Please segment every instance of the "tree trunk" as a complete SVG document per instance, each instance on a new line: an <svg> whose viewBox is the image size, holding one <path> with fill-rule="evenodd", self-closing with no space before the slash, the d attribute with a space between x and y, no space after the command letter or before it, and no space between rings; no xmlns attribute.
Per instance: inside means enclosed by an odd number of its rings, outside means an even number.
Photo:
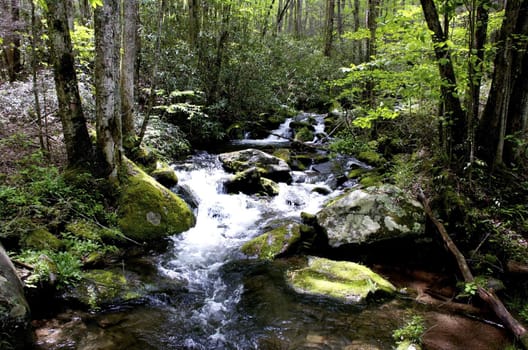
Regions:
<svg viewBox="0 0 528 350"><path fill-rule="evenodd" d="M120 90L120 72L119 68L120 58L120 22L115 20L120 17L120 0L104 0L103 5L96 8L94 15L95 39L96 54L95 59L96 118L97 128L97 153L100 176L108 178L113 181L117 182L118 170L121 161L122 141L122 128Z"/></svg>
<svg viewBox="0 0 528 350"><path fill-rule="evenodd" d="M379 0L368 0L367 16L366 21L367 27L370 33L370 37L367 41L367 45L366 60L368 62L372 61L375 57L376 53L376 40L377 24L377 20L379 9ZM367 82L365 87L364 98L370 108L375 108L374 82L371 78Z"/></svg>
<svg viewBox="0 0 528 350"><path fill-rule="evenodd" d="M198 37L200 30L200 0L188 0L189 20L189 44L191 48L196 48L197 44Z"/></svg>
<svg viewBox="0 0 528 350"><path fill-rule="evenodd" d="M46 14L48 23L48 32L50 49L55 81L57 97L59 105L58 113L60 117L62 125L68 161L69 166L80 166L88 168L93 160L92 144L90 140L82 107L78 89L78 83L74 65L74 58L68 23L67 14L64 2L59 0L47 0L47 10Z"/></svg>
<svg viewBox="0 0 528 350"><path fill-rule="evenodd" d="M324 55L330 58L332 52L333 44L334 17L335 0L327 0L326 17L325 33L324 48Z"/></svg>
<svg viewBox="0 0 528 350"><path fill-rule="evenodd" d="M123 19L122 42L123 53L121 61L121 97L123 145L125 149L131 149L134 145L136 135L134 125L135 80L135 76L137 59L137 51L136 47L138 32L138 23L137 23L139 7L137 0L123 0Z"/></svg>
<svg viewBox="0 0 528 350"><path fill-rule="evenodd" d="M487 33L489 3L484 0L474 0L469 10L469 48L468 71L468 85L467 114L468 128L469 150L469 160L472 164L474 160L474 140L475 126L479 115L480 99L480 88L483 74L484 54L484 45L486 41Z"/></svg>
<svg viewBox="0 0 528 350"><path fill-rule="evenodd" d="M517 118L521 120L520 125L522 125L522 110L526 111L526 100L525 91L516 91L526 86L526 79L523 75L523 63L526 64L526 41L521 38L528 36L527 10L528 0L511 0L506 3L505 17L500 32L494 64L493 80L487 101L476 136L477 154L479 158L483 160L491 167L504 164L505 156L505 143L507 128L511 131L519 124Z"/></svg>
<svg viewBox="0 0 528 350"><path fill-rule="evenodd" d="M5 68L9 81L13 82L17 79L22 70L21 51L20 53L21 37L19 32L23 31L23 24L20 20L20 4L18 0L2 0L1 7L2 23L0 26L0 37L4 38L3 47L3 53L5 64Z"/></svg>
<svg viewBox="0 0 528 350"><path fill-rule="evenodd" d="M520 39L514 44L515 49L513 53L512 62L514 63L513 72L514 78L512 95L510 100L509 111L506 126L506 135L508 136L505 141L503 158L506 165L518 165L524 163L528 155L527 151L528 147L528 79L526 79L528 72L528 56L527 52L528 48L528 8L527 1L524 1L524 6L521 7L517 26L516 37ZM525 158L523 159L523 153Z"/></svg>
<svg viewBox="0 0 528 350"><path fill-rule="evenodd" d="M440 23L437 10L433 0L421 0L422 7L428 27L432 32L432 40L442 82L441 86L442 100L444 105L446 136L447 154L451 159L451 163L458 167L466 161L467 132L466 117L458 97L456 79L452 62L449 48L446 42L446 37ZM455 156L454 160L452 156Z"/></svg>

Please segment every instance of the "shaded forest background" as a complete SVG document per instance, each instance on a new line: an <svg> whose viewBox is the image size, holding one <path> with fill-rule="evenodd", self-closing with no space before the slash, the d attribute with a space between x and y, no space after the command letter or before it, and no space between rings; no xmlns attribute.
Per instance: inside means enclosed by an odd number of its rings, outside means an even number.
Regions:
<svg viewBox="0 0 528 350"><path fill-rule="evenodd" d="M522 270L528 265L527 243L528 231L528 78L528 2L524 0L496 1L486 0L404 1L358 0L207 0L114 1L108 0L48 1L0 0L1 88L4 95L19 81L30 81L33 90L30 109L0 110L0 149L3 153L0 197L6 204L0 213L5 224L0 237L24 234L31 226L12 223L21 216L20 206L43 193L33 192L24 197L12 191L68 168L84 167L95 179L110 179L107 189L118 183L122 153L138 160L147 157L140 146L146 144L155 148L158 156L170 160L203 148L213 150L228 140L266 132L282 118L300 110L330 113L333 122L326 128L332 138L330 148L334 153L357 155L378 169L361 179L363 186L389 181L416 194L422 192L432 199L432 206L464 252L471 253L470 265L477 274L501 276L512 266ZM520 316L528 319L525 282L515 282L519 292L512 293L511 304ZM109 226L114 219L96 204L105 201L101 196L92 201L90 214ZM54 76L58 102L44 93L52 71ZM51 214L40 208L36 212L44 217ZM34 137L23 132L30 127Z"/></svg>

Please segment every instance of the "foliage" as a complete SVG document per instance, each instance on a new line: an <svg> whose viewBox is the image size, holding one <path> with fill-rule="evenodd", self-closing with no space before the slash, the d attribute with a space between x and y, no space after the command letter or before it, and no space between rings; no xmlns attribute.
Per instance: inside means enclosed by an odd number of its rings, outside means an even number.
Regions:
<svg viewBox="0 0 528 350"><path fill-rule="evenodd" d="M94 29L84 26L79 23L75 23L74 29L70 34L73 46L74 51L77 61L80 66L81 70L87 73L91 72L94 62L95 49L94 38Z"/></svg>
<svg viewBox="0 0 528 350"><path fill-rule="evenodd" d="M36 287L43 283L50 283L54 284L60 289L73 285L81 279L81 268L82 264L79 258L66 251L59 252L49 251L38 251L26 250L17 255L15 258L34 267L32 275L24 281L27 287Z"/></svg>
<svg viewBox="0 0 528 350"><path fill-rule="evenodd" d="M421 339L426 330L424 318L418 315L414 315L410 320L408 320L404 326L400 328L395 330L392 335L394 340L398 343L405 341L409 341L415 344L421 344L422 340Z"/></svg>

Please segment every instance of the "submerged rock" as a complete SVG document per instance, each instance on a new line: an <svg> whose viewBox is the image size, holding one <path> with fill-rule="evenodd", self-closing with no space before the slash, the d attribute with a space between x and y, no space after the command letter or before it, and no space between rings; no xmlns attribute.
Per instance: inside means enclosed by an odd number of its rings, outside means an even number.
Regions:
<svg viewBox="0 0 528 350"><path fill-rule="evenodd" d="M329 246L336 247L347 244L363 244L412 235L422 234L424 232L425 216L421 204L415 200L405 192L393 185L384 185L355 190L335 199L316 215L319 224L327 234Z"/></svg>
<svg viewBox="0 0 528 350"><path fill-rule="evenodd" d="M123 182L119 199L118 222L120 228L127 237L140 242L153 242L169 235L185 231L195 225L195 217L188 205L183 200L140 169L130 161L125 160L125 164L127 177Z"/></svg>
<svg viewBox="0 0 528 350"><path fill-rule="evenodd" d="M256 166L260 175L271 180L279 182L291 182L292 180L290 172L291 170L288 164L283 160L259 150L253 149L246 149L244 150L220 154L219 159L226 170L230 172L236 173L247 170Z"/></svg>
<svg viewBox="0 0 528 350"><path fill-rule="evenodd" d="M396 288L388 281L365 266L356 263L344 261L335 261L327 259L315 257L309 257L307 266L303 268L288 271L288 282L296 292L327 297L334 298L346 303L359 303L364 301L370 295L377 293L383 293L389 295L396 292Z"/></svg>
<svg viewBox="0 0 528 350"><path fill-rule="evenodd" d="M14 267L1 244L0 245L0 341L0 348L11 349L9 348L20 349L30 348L32 341L30 322L30 310L24 294L22 283L17 275Z"/></svg>

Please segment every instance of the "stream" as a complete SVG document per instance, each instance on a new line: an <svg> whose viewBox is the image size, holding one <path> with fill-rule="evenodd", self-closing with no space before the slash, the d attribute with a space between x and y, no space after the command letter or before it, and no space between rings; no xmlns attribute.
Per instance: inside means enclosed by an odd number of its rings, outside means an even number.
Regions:
<svg viewBox="0 0 528 350"><path fill-rule="evenodd" d="M278 222L300 221L300 212L316 213L326 201L343 191L330 185L332 176L309 169L304 172L293 172L294 181L290 184L280 183L280 194L273 198L224 193L222 183L229 175L222 168L217 155L201 152L182 162L174 164L179 180L179 185L191 192L197 206L195 210L198 224L187 232L172 237L168 251L145 262L146 268L160 287L139 302L119 305L99 313L66 310L37 331L37 349L143 349L347 349L391 349L394 344L392 333L409 315L426 312L425 308L412 301L398 298L382 303L371 303L364 305L348 305L327 299L298 295L286 285L283 275L287 267L284 261L261 261L247 257L239 251L242 244L276 226ZM247 140L238 143L237 148L284 142L279 138L263 140ZM316 187L333 188L327 196L312 190ZM276 133L288 132L284 125Z"/></svg>

